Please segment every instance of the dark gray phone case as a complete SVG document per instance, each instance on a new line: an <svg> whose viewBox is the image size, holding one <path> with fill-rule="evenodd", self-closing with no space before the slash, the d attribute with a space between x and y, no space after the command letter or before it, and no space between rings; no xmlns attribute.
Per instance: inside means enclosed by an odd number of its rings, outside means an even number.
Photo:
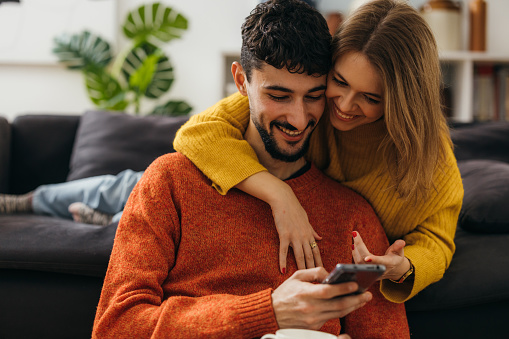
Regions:
<svg viewBox="0 0 509 339"><path fill-rule="evenodd" d="M386 268L384 265L364 264L337 264L335 268L323 282L329 284L336 284L353 281L358 282L359 288L356 293L361 293L365 291L385 272Z"/></svg>

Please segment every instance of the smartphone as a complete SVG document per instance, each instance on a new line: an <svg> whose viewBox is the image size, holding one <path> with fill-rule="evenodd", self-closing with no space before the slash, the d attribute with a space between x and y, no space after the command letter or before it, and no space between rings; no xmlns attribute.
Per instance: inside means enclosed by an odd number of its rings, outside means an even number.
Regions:
<svg viewBox="0 0 509 339"><path fill-rule="evenodd" d="M385 272L386 268L384 265L366 264L337 264L335 268L322 283L335 284L353 281L357 282L360 288L354 293L363 293Z"/></svg>

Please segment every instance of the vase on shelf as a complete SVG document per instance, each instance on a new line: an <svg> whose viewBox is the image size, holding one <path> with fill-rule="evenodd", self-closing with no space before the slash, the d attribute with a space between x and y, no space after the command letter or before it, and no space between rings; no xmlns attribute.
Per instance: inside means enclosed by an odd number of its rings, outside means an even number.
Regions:
<svg viewBox="0 0 509 339"><path fill-rule="evenodd" d="M469 47L471 51L486 51L486 27L487 5L486 1L482 0L471 0L469 4L469 18L470 22L469 39Z"/></svg>
<svg viewBox="0 0 509 339"><path fill-rule="evenodd" d="M433 32L437 43L438 49L442 51L456 51L462 49L462 11L460 3L449 0L429 0L419 9L422 16L428 24Z"/></svg>

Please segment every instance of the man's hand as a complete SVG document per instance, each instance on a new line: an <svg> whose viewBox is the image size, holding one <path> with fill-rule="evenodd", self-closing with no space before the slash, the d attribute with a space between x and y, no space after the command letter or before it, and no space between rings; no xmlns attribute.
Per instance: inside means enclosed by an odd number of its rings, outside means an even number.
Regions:
<svg viewBox="0 0 509 339"><path fill-rule="evenodd" d="M410 268L410 262L404 255L405 241L400 239L395 241L386 251L384 256L376 256L371 254L367 248L358 232L353 232L354 247L352 251L353 259L356 264L377 264L386 266L386 271L378 280L388 279L399 280Z"/></svg>
<svg viewBox="0 0 509 339"><path fill-rule="evenodd" d="M338 284L320 284L328 275L326 270L322 267L312 269L300 270L295 273L275 290L272 295L272 302L277 321L280 328L302 328L315 330L319 330L327 320L335 318L340 318L363 306L372 299L371 292L366 292L361 294L345 296L356 291L358 287L357 283L353 282Z"/></svg>

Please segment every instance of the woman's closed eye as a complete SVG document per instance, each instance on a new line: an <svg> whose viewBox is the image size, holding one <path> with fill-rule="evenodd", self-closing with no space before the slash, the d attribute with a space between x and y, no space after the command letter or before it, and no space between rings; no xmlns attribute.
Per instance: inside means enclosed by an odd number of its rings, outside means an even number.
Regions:
<svg viewBox="0 0 509 339"><path fill-rule="evenodd" d="M370 97L366 95L364 95L365 100L370 104L376 105L380 103L380 100L377 100Z"/></svg>
<svg viewBox="0 0 509 339"><path fill-rule="evenodd" d="M376 105L380 103L380 100L375 99L367 95L364 95L364 100L370 104ZM341 80L336 77L333 77L333 81L339 86L344 87L348 87L349 85L345 81Z"/></svg>
<svg viewBox="0 0 509 339"><path fill-rule="evenodd" d="M333 80L337 85L345 87L348 86L348 83L345 82L341 80L336 77L333 77Z"/></svg>

